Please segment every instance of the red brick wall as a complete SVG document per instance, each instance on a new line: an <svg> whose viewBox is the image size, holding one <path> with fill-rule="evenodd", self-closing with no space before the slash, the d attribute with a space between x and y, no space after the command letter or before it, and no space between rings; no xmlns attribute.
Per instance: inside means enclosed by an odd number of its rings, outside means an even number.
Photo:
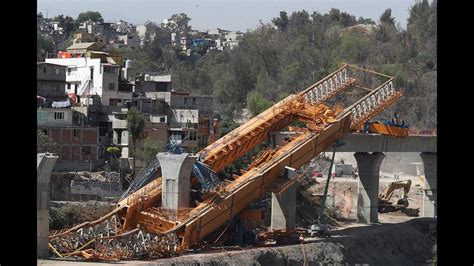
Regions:
<svg viewBox="0 0 474 266"><path fill-rule="evenodd" d="M72 156L71 159L75 161L80 161L81 159L81 147L79 146L72 146L71 149Z"/></svg>
<svg viewBox="0 0 474 266"><path fill-rule="evenodd" d="M98 128L40 128L48 130L48 135L56 142L60 145L60 149L59 160L70 161L82 161L89 160L89 156L87 155L82 158L82 146L87 146L91 147L91 151L90 156L91 160L96 161L98 154ZM73 137L73 130L76 129L77 137Z"/></svg>
<svg viewBox="0 0 474 266"><path fill-rule="evenodd" d="M90 152L91 156L91 160L94 161L96 160L97 156L97 147L93 146L91 148L91 154Z"/></svg>
<svg viewBox="0 0 474 266"><path fill-rule="evenodd" d="M69 129L67 129L63 128L62 131L62 143L70 143L71 141L72 131Z"/></svg>
<svg viewBox="0 0 474 266"><path fill-rule="evenodd" d="M60 156L61 160L71 160L71 150L70 146L61 146L61 152Z"/></svg>
<svg viewBox="0 0 474 266"><path fill-rule="evenodd" d="M82 132L83 136L82 137L82 144L97 144L98 140L98 136L97 135L98 131L94 129L83 129Z"/></svg>
<svg viewBox="0 0 474 266"><path fill-rule="evenodd" d="M49 135L55 142L60 143L61 143L60 136L60 129L54 128L52 129L50 129L48 133L49 133Z"/></svg>
<svg viewBox="0 0 474 266"><path fill-rule="evenodd" d="M75 144L80 144L81 142L81 134L83 130L77 129L75 129L77 134L75 138L73 133L72 136L72 143Z"/></svg>

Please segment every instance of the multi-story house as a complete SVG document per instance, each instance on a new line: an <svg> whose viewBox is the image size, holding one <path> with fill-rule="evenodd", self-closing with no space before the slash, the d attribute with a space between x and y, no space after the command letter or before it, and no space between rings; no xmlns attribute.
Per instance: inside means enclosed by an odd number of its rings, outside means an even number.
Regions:
<svg viewBox="0 0 474 266"><path fill-rule="evenodd" d="M121 71L121 66L116 63L107 53L102 51L100 47L95 43L77 43L67 48L67 56L64 58L47 58L45 62L60 65L67 66L66 82L65 93L73 93L80 96L92 95L96 95L100 96L102 105L107 106L118 106L118 110L126 102L131 101L132 95L132 91L119 91L119 79Z"/></svg>
<svg viewBox="0 0 474 266"><path fill-rule="evenodd" d="M66 99L65 85L66 83L66 71L67 67L65 66L43 62L37 62L37 95L43 98L54 101L58 101Z"/></svg>

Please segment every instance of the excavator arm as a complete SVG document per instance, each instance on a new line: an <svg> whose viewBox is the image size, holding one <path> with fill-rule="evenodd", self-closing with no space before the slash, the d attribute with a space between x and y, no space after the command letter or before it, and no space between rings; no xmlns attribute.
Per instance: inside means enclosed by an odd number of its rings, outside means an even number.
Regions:
<svg viewBox="0 0 474 266"><path fill-rule="evenodd" d="M407 180L403 181L399 181L393 182L385 189L383 193L380 194L379 198L381 198L383 200L389 201L393 195L393 192L398 189L403 188L404 192L404 194L403 198L407 198L408 194L410 190L411 184L411 180Z"/></svg>

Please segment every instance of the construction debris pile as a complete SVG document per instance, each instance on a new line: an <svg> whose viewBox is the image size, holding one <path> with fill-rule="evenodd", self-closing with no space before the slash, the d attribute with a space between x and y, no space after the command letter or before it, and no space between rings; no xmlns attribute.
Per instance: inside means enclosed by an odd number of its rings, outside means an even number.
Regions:
<svg viewBox="0 0 474 266"><path fill-rule="evenodd" d="M121 182L120 176L118 172L111 171L109 172L104 171L94 172L83 171L81 172L75 172L75 176L74 180L91 181L95 181L107 183L117 183Z"/></svg>

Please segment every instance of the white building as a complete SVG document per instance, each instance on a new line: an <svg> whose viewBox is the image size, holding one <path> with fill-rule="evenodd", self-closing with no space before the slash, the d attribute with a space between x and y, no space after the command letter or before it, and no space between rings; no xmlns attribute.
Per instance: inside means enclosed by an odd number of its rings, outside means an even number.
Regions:
<svg viewBox="0 0 474 266"><path fill-rule="evenodd" d="M125 102L127 99L131 101L132 93L119 91L119 81L120 65L101 62L101 58L95 58L82 57L78 58L47 58L45 63L51 63L59 65L67 66L65 93L74 93L80 96L89 95L99 95L103 105L117 106L117 102Z"/></svg>
<svg viewBox="0 0 474 266"><path fill-rule="evenodd" d="M136 32L140 38L140 39L144 39L145 37L146 31L147 33L146 25L137 25L136 28Z"/></svg>

